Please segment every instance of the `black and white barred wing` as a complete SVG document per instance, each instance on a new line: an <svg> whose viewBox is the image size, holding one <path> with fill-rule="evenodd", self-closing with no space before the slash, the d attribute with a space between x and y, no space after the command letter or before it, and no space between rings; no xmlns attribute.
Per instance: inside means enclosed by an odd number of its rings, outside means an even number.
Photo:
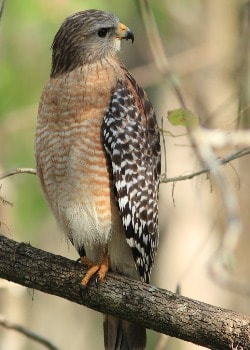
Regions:
<svg viewBox="0 0 250 350"><path fill-rule="evenodd" d="M116 197L126 235L126 239L132 250L136 266L143 281L148 282L158 242L158 192L160 169L160 145L159 134L154 111L144 91L139 87L131 76L128 76L128 81L124 82L118 81L117 88L112 96L109 108L104 118L103 130L104 144L108 157L111 162L114 187Z"/></svg>

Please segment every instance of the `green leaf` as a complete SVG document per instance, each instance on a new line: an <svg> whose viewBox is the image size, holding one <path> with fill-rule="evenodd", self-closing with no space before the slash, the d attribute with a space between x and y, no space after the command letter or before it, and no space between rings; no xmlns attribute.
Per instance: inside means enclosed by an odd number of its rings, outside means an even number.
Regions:
<svg viewBox="0 0 250 350"><path fill-rule="evenodd" d="M178 125L184 126L188 128L194 128L199 126L200 124L200 120L199 116L195 114L191 111L187 109L181 108L179 109L173 110L168 112L168 119L171 124L175 126L180 126Z"/></svg>

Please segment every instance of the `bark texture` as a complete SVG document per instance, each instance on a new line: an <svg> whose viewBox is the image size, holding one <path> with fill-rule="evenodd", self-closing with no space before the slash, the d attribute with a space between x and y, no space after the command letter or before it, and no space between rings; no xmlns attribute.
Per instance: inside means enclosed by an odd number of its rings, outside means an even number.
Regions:
<svg viewBox="0 0 250 350"><path fill-rule="evenodd" d="M133 322L162 333L188 341L212 349L222 350L235 348L239 349L250 350L250 316L244 315L197 301L145 284L112 273L108 273L104 282L96 286L94 281L91 281L87 288L83 289L80 286L81 279L86 271L85 267L71 260L35 248L28 244L16 242L0 235L0 277L40 291L58 296L88 307L103 313L107 313Z"/></svg>

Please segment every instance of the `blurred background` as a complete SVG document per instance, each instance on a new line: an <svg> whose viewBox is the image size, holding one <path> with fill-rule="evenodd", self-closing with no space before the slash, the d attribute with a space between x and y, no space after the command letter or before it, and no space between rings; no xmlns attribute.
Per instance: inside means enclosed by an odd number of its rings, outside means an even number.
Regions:
<svg viewBox="0 0 250 350"><path fill-rule="evenodd" d="M0 173L18 167L34 167L33 147L37 110L41 91L49 76L51 55L50 46L61 23L68 15L81 10L94 8L112 11L135 33L135 43L124 42L120 55L138 82L146 89L155 108L159 123L163 117L164 129L173 134L165 138L167 150L167 177L173 177L196 171L201 167L187 138L185 128L171 126L166 117L168 111L181 106L169 83L162 78L153 61L139 9L136 1L92 0L31 0L21 1L7 0L0 24ZM245 76L242 71L244 35L242 31L245 1L237 0L156 0L151 4L174 78L180 87L187 106L201 117L202 126L232 130L236 127L239 114L238 110L242 92L240 85ZM174 292L179 284L183 295L208 303L246 313L250 312L250 298L220 287L209 277L208 264L221 239L225 225L223 208L218 193L204 174L196 179L176 183L160 184L160 244L151 283ZM102 315L64 300L0 280L0 315L4 315L8 320L18 323L49 339L60 349L103 349ZM60 233L51 214L44 201L36 177L27 173L3 179L0 183L0 196L14 205L6 205L0 199L0 232L12 239L27 242L36 247L77 260L77 254ZM248 258L249 244L250 159L249 155L224 167L225 171L238 198L244 225L244 230L236 253L235 274L239 280L249 280L250 275ZM42 346L13 331L0 328L0 350L40 350ZM195 345L175 339L159 338L159 334L148 331L148 349L199 349ZM222 156L233 151L228 149L218 154ZM249 128L249 119L245 118L244 126Z"/></svg>

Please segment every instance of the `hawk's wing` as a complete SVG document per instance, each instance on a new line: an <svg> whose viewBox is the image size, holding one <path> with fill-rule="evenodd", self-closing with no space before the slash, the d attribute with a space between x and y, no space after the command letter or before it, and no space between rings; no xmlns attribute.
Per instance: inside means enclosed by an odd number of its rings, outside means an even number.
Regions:
<svg viewBox="0 0 250 350"><path fill-rule="evenodd" d="M132 250L136 265L142 280L148 282L158 242L158 192L160 169L160 137L155 114L152 106L145 92L136 83L132 76L127 73L127 81L118 81L116 89L112 95L109 108L104 118L103 131L104 145L112 166L112 173L115 193L126 235L126 239Z"/></svg>

